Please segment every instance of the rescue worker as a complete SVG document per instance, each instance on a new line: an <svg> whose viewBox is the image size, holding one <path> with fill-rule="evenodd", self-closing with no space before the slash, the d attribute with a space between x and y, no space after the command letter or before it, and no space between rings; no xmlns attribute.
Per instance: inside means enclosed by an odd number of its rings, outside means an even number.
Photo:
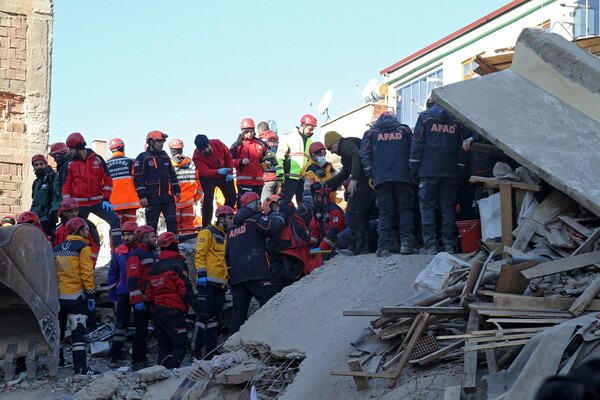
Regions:
<svg viewBox="0 0 600 400"><path fill-rule="evenodd" d="M51 145L49 154L54 160L56 164L56 168L57 176L54 183L54 191L62 195L62 186L66 180L67 168L68 163L72 160L72 158L69 152L69 149L65 143L61 142L58 142Z"/></svg>
<svg viewBox="0 0 600 400"><path fill-rule="evenodd" d="M333 177L337 172L331 163L326 160L326 147L320 142L313 142L309 148L310 159L303 169L301 174L304 180L304 187L309 190L314 182L324 182ZM336 201L336 191L331 189L330 199L334 202Z"/></svg>
<svg viewBox="0 0 600 400"><path fill-rule="evenodd" d="M335 246L338 236L345 228L345 218L342 209L336 204L330 200L330 195L331 189L323 186L320 182L315 182L311 187L314 206L312 213L312 218L310 224L310 239L312 247L316 250L332 250Z"/></svg>
<svg viewBox="0 0 600 400"><path fill-rule="evenodd" d="M138 227L136 222L132 221L125 221L122 226L122 243L118 246L112 256L108 276L108 301L116 301L116 310L114 334L112 340L109 368L118 368L122 355L131 310L131 306L129 300L129 290L127 284L127 270L126 265L129 254L135 249L136 245L134 233Z"/></svg>
<svg viewBox="0 0 600 400"><path fill-rule="evenodd" d="M188 338L187 333L187 324L185 316L191 306L198 317L201 313L200 301L194 292L188 277L188 268L184 257L179 253L177 235L171 232L164 232L158 238L156 242L161 249L158 262L151 267L147 277L148 281L146 293L148 302L153 304L153 316L154 326L157 332L158 346L158 364L170 369L179 367L187 351Z"/></svg>
<svg viewBox="0 0 600 400"><path fill-rule="evenodd" d="M71 219L79 217L78 204L76 200L72 198L67 198L62 201L59 211L61 222L56 228L52 236L52 246L54 247L67 240L68 235L68 231L65 224ZM89 229L89 234L87 238L92 251L92 260L95 268L100 248L100 239L97 228L91 221L84 219Z"/></svg>
<svg viewBox="0 0 600 400"><path fill-rule="evenodd" d="M241 197L240 201L241 207L234 217L232 225L228 228L226 256L230 263L230 276L229 280L233 301L233 307L230 325L230 334L237 332L246 319L250 302L253 297L257 300L260 306L264 305L273 295L271 284L272 277L269 268L269 261L266 255L266 238L278 234L283 227L287 216L283 217L279 214L273 214L267 217L261 211L260 197L255 192L248 192ZM252 249L251 253L247 249Z"/></svg>
<svg viewBox="0 0 600 400"><path fill-rule="evenodd" d="M346 224L350 229L351 238L349 248L339 251L339 254L348 255L366 254L369 252L368 245L368 213L373 204L373 193L362 167L359 154L361 139L352 137L344 139L337 131L328 131L324 137L324 145L330 151L341 156L342 170L336 175L324 182L332 190L336 190L346 179L351 178L347 188L348 200L345 219Z"/></svg>
<svg viewBox="0 0 600 400"><path fill-rule="evenodd" d="M420 114L415 127L409 162L411 177L412 181L418 181L418 188L425 254L437 254L438 238L436 227L436 208L440 209L442 222L441 231L441 240L444 251L452 253L456 250L457 238L455 223L455 207L457 203L459 175L464 173L466 153L461 149L465 137L462 123L438 104L434 104L431 108Z"/></svg>
<svg viewBox="0 0 600 400"><path fill-rule="evenodd" d="M112 192L112 179L109 175L105 160L90 149L85 147L86 143L82 135L76 132L71 134L67 139L66 144L73 159L67 164L66 180L62 188L63 199L74 198L79 204L79 218L86 219L91 212L107 222L110 226L111 248L114 249L121 241L120 221L109 200Z"/></svg>
<svg viewBox="0 0 600 400"><path fill-rule="evenodd" d="M197 317L192 338L192 356L198 359L212 359L216 354L218 331L218 323L225 300L225 295L228 284L229 274L225 254L228 227L233 223L234 211L231 207L225 205L217 208L215 214L216 222L199 232L196 245L195 262L198 277L196 286L200 303L200 312ZM204 347L206 352L201 353Z"/></svg>
<svg viewBox="0 0 600 400"><path fill-rule="evenodd" d="M136 210L141 207L133 179L134 159L125 156L125 145L122 139L114 138L109 142L109 148L112 153L111 158L106 162L109 173L113 181L113 190L110 197L110 201L122 224L128 221L137 222Z"/></svg>
<svg viewBox="0 0 600 400"><path fill-rule="evenodd" d="M261 202L264 202L269 196L277 194L279 192L280 182L277 178L276 165L270 165L263 173L264 184L261 196ZM279 138L276 132L271 130L267 122L261 121L257 126L258 138L264 142L273 154L277 153Z"/></svg>
<svg viewBox="0 0 600 400"><path fill-rule="evenodd" d="M317 124L317 120L313 115L306 114L300 120L300 127L295 127L292 132L281 137L277 152L277 158L279 162L277 169L278 176L284 179L281 192L282 194L282 201L285 203L290 200L295 196L298 203L299 202L303 191L303 183L300 182L302 170L309 159L309 149L312 142L310 138L313 134Z"/></svg>
<svg viewBox="0 0 600 400"><path fill-rule="evenodd" d="M263 172L264 172L261 162L268 149L266 145L260 140L255 137L255 122L250 118L246 118L241 121L240 126L241 132L237 140L230 148L233 159L233 164L236 170L236 175L238 199L244 194L251 191L256 193L261 196L264 184Z"/></svg>
<svg viewBox="0 0 600 400"><path fill-rule="evenodd" d="M56 173L48 163L46 157L40 153L32 157L31 161L36 177L32 186L32 198L31 211L38 215L42 227L48 236L52 235L57 223L57 212L62 199L60 193L54 193L54 182L56 178Z"/></svg>
<svg viewBox="0 0 600 400"><path fill-rule="evenodd" d="M168 136L160 131L150 131L146 137L147 149L137 156L134 166L134 182L140 201L141 206L145 208L146 222L156 230L160 214L165 218L167 230L176 234L178 230L175 204L180 201L180 187L169 157L163 149L164 144Z"/></svg>
<svg viewBox="0 0 600 400"><path fill-rule="evenodd" d="M172 139L169 143L169 149L172 157L171 162L176 174L180 189L180 198L176 205L176 212L178 228L180 233L191 233L195 232L195 221L194 204L202 199L202 192L200 184L198 180L195 166L191 159L183 154L184 142L180 139Z"/></svg>
<svg viewBox="0 0 600 400"><path fill-rule="evenodd" d="M198 134L195 139L196 150L194 151L193 158L204 194L204 198L202 210L202 225L205 227L211 224L213 213L213 205L215 190L218 186L226 199L224 204L234 208L236 201L236 193L232 171L233 167L233 158L228 147L217 139L209 140L206 135Z"/></svg>
<svg viewBox="0 0 600 400"><path fill-rule="evenodd" d="M147 306L145 293L147 284L147 274L150 269L158 260L158 256L156 250L156 233L154 228L148 225L144 225L137 228L134 232L134 238L137 243L136 247L129 253L126 263L127 277L127 285L129 292L129 301L134 309L134 316L135 332L132 349L132 366L134 370L142 369L148 367L147 354L147 344L146 340L148 331L148 326L151 316Z"/></svg>
<svg viewBox="0 0 600 400"><path fill-rule="evenodd" d="M69 234L67 240L53 249L57 269L59 288L59 300L60 308L59 315L61 344L64 338L67 322L69 326L71 335L73 362L75 373L82 375L96 375L100 374L87 366L86 345L85 336L87 332L86 325L87 313L94 311L96 306L95 293L94 270L91 259L91 249L88 242L89 228L82 218L73 218L67 222L67 230ZM64 355L61 346L60 361L64 366Z"/></svg>
<svg viewBox="0 0 600 400"><path fill-rule="evenodd" d="M15 219L14 215L8 214L4 216L3 216L1 220L0 221L2 227L11 226L17 225L16 224L16 217Z"/></svg>
<svg viewBox="0 0 600 400"><path fill-rule="evenodd" d="M382 113L371 128L363 136L360 154L364 173L369 180L369 185L375 188L376 196L376 205L379 211L377 228L378 234L378 247L376 253L378 257L387 257L391 254L390 249L394 217L399 216L399 228L401 245L400 254L414 254L413 218L414 195L409 166L410 149L412 140L412 133L409 127L400 123L395 115L388 113Z"/></svg>
<svg viewBox="0 0 600 400"><path fill-rule="evenodd" d="M48 236L42 227L40 223L39 218L34 212L29 211L25 211L19 215L17 222L19 224L29 224L33 225L39 229L50 242L51 240L49 236Z"/></svg>

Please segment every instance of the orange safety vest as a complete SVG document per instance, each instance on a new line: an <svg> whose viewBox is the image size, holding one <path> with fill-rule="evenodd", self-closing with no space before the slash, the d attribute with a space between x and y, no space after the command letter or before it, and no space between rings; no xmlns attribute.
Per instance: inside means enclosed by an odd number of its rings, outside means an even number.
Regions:
<svg viewBox="0 0 600 400"><path fill-rule="evenodd" d="M177 155L171 159L171 162L176 174L180 189L180 199L175 208L182 208L194 205L194 201L202 200L203 194L194 163L190 158L181 155Z"/></svg>
<svg viewBox="0 0 600 400"><path fill-rule="evenodd" d="M125 156L125 153L116 151L110 159L106 161L107 167L113 181L113 189L110 197L110 201L113 206L114 210L136 209L141 207L133 179L133 168L134 160Z"/></svg>

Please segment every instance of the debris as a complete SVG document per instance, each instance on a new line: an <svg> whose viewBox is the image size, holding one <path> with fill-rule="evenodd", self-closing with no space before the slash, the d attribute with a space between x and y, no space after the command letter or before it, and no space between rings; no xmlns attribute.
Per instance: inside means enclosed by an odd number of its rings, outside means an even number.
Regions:
<svg viewBox="0 0 600 400"><path fill-rule="evenodd" d="M109 400L117 392L119 385L119 380L117 376L114 372L106 372L101 376L94 380L75 394L72 400Z"/></svg>
<svg viewBox="0 0 600 400"><path fill-rule="evenodd" d="M164 379L169 378L170 375L168 370L165 366L156 365L137 371L138 379L142 382L150 382Z"/></svg>

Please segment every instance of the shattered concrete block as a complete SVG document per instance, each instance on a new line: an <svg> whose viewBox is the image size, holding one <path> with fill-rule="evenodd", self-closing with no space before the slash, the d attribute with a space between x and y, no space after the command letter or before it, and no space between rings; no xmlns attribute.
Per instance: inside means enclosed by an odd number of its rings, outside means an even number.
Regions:
<svg viewBox="0 0 600 400"><path fill-rule="evenodd" d="M72 400L110 400L117 391L119 386L119 380L114 372L108 372L96 379L76 393Z"/></svg>
<svg viewBox="0 0 600 400"><path fill-rule="evenodd" d="M259 370L262 365L258 362L247 362L232 367L218 374L216 378L217 383L233 385L243 384L251 380L254 376Z"/></svg>
<svg viewBox="0 0 600 400"><path fill-rule="evenodd" d="M149 382L166 379L170 377L168 369L163 366L156 365L156 366L149 367L138 371L137 372L138 379L143 382Z"/></svg>

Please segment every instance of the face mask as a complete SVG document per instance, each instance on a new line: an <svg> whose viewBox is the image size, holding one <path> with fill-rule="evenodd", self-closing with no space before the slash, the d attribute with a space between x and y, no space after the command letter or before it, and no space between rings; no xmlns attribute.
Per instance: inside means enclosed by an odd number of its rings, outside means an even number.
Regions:
<svg viewBox="0 0 600 400"><path fill-rule="evenodd" d="M327 161L325 156L318 156L316 159L316 163L320 166L324 166L325 165Z"/></svg>

